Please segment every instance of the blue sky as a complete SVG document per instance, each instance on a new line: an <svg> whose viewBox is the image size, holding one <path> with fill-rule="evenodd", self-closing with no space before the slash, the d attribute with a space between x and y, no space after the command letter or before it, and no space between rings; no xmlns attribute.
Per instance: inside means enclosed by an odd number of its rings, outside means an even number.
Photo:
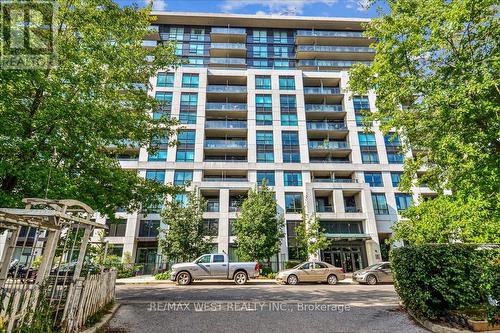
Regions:
<svg viewBox="0 0 500 333"><path fill-rule="evenodd" d="M375 6L369 7L370 0L154 0L154 9L159 10L175 11L196 12L232 13L251 14L297 15L305 16L357 17L374 17L377 15ZM149 0L114 0L121 5L128 5L134 2L143 7Z"/></svg>

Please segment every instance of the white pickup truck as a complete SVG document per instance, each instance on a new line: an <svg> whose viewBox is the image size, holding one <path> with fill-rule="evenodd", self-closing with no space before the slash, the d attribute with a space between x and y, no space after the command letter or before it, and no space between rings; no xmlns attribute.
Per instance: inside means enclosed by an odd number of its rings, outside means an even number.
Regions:
<svg viewBox="0 0 500 333"><path fill-rule="evenodd" d="M227 254L204 254L192 262L175 264L172 267L171 280L176 282L179 285L189 285L193 280L214 279L233 279L236 284L241 285L245 284L249 278L257 278L260 270L258 262L229 262Z"/></svg>

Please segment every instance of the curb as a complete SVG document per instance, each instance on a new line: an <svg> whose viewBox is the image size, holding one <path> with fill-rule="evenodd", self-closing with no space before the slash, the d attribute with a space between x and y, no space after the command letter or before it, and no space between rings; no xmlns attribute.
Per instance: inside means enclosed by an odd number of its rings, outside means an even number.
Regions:
<svg viewBox="0 0 500 333"><path fill-rule="evenodd" d="M416 321L422 326L428 330L435 333L460 333L471 332L475 333L476 332L470 330L464 329L458 329L450 327L448 327L433 323L425 319L423 319L419 318L410 312L411 311L406 310L407 313ZM500 330L492 330L490 331L484 331L484 333L500 333Z"/></svg>
<svg viewBox="0 0 500 333"><path fill-rule="evenodd" d="M122 304L117 302L110 311L110 312L102 317L100 321L93 326L81 332L82 333L95 333L106 325L111 320L118 309L121 305Z"/></svg>

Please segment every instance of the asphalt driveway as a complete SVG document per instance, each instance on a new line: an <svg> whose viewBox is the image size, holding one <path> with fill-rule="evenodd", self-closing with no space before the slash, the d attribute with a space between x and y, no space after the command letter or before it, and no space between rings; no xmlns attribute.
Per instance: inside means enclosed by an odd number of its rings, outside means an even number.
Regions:
<svg viewBox="0 0 500 333"><path fill-rule="evenodd" d="M272 282L252 282L243 286L237 286L228 281L210 282L205 281L182 287L169 284L133 284L117 286L117 299L122 305L107 328L107 333L130 332L285 332L416 332L427 332L399 309L397 296L392 285L367 286L355 284L343 283L333 286L321 284L301 284L296 286L278 285Z"/></svg>

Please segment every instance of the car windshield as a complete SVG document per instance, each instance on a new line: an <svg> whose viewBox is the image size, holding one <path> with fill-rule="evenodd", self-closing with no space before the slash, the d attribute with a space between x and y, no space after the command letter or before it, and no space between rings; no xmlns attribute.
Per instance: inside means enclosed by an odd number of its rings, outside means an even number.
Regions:
<svg viewBox="0 0 500 333"><path fill-rule="evenodd" d="M381 265L379 264L375 264L368 266L365 268L366 270L373 269Z"/></svg>

